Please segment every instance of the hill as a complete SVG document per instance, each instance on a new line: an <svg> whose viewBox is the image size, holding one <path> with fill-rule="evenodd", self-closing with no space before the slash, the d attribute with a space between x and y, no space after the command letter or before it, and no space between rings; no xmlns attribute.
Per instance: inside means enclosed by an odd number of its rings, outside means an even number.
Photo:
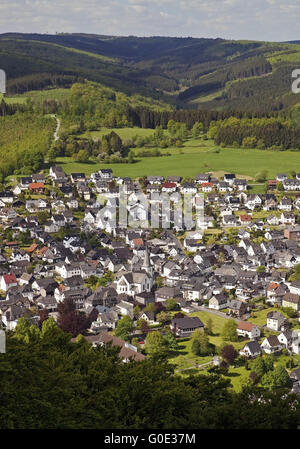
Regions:
<svg viewBox="0 0 300 449"><path fill-rule="evenodd" d="M12 94L53 86L58 87L68 87L76 81L88 79L131 95L135 93L166 101L180 108L222 109L256 111L276 111L286 109L299 101L298 96L291 93L291 74L300 62L300 48L298 43L273 43L253 41L230 41L219 39L161 37L142 38L133 36L121 37L81 34L35 34L8 33L0 35L0 67L6 70L8 78L8 92Z"/></svg>

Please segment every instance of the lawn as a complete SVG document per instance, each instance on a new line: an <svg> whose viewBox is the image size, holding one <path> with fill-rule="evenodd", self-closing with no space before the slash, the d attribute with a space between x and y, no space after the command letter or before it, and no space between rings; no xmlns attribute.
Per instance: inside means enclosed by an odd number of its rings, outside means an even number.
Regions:
<svg viewBox="0 0 300 449"><path fill-rule="evenodd" d="M266 325L267 323L267 315L268 313L273 311L277 311L283 315L287 318L288 318L287 314L283 312L280 308L270 307L269 308L257 311L254 311L254 317L250 317L247 321L249 321L254 324L256 324L260 326Z"/></svg>
<svg viewBox="0 0 300 449"><path fill-rule="evenodd" d="M217 348L223 343L223 339L221 335L222 330L224 325L228 319L220 317L209 312L203 311L198 312L194 312L188 316L198 316L205 326L209 318L212 320L212 327L214 335L209 337L210 342L214 344ZM237 350L239 350L244 347L245 343L250 340L243 339L237 342L228 342L228 344L232 344Z"/></svg>
<svg viewBox="0 0 300 449"><path fill-rule="evenodd" d="M155 174L165 176L177 175L183 177L195 177L196 173L207 172L212 172L215 176L220 177L225 173L232 172L239 176L253 178L259 172L267 169L269 178L274 178L278 172L290 172L291 170L300 171L300 157L298 152L287 151L281 152L274 152L262 150L248 149L219 148L219 152L216 152L216 147L212 141L205 141L198 139L188 139L182 148L171 147L160 151L163 153L170 152L172 156L139 158L137 162L133 164L111 164L89 163L76 163L70 158L57 158L58 163L63 165L64 170L68 174L74 171L84 172L88 175L94 171L104 168L111 168L116 176L128 176L134 178ZM136 134L143 135L150 135L154 130L135 128L114 129L122 138L127 139ZM98 137L111 131L110 129L103 129L96 132L90 134ZM260 191L264 191L264 185L254 186L252 192L256 190ZM139 149L133 150L138 153Z"/></svg>

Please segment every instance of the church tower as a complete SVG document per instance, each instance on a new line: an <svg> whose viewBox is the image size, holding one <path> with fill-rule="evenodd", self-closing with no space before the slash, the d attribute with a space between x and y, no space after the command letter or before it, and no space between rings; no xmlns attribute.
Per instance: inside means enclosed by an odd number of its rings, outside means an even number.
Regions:
<svg viewBox="0 0 300 449"><path fill-rule="evenodd" d="M154 274L154 269L151 263L148 247L146 247L144 259L142 267L141 267L143 271L145 271L152 279Z"/></svg>

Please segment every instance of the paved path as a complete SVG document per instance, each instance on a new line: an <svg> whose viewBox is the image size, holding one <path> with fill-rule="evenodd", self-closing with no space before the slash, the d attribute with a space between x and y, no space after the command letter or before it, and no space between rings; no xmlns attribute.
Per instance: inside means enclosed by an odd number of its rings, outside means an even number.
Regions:
<svg viewBox="0 0 300 449"><path fill-rule="evenodd" d="M193 364L193 366L186 368L176 370L180 372L193 369L203 369L205 366L210 365L214 362L212 360L203 364L200 365L195 362L190 360L186 358L185 358L188 362Z"/></svg>

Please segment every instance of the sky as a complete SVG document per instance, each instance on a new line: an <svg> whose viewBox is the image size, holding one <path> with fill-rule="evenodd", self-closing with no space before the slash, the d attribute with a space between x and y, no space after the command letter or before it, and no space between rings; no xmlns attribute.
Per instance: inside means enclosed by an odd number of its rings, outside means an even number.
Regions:
<svg viewBox="0 0 300 449"><path fill-rule="evenodd" d="M113 35L201 37L216 38L277 41L300 40L299 22L300 18L300 0L0 0L0 32L48 33L65 32L73 33L80 32L96 34Z"/></svg>

